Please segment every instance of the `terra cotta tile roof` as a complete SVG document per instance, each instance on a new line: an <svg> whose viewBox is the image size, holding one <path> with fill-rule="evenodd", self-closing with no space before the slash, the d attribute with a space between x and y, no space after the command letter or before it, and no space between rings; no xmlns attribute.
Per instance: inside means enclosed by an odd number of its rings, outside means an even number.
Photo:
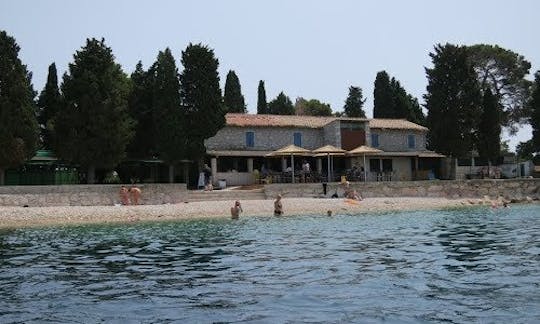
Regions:
<svg viewBox="0 0 540 324"><path fill-rule="evenodd" d="M401 119L372 119L360 118L338 117L329 116L327 117L298 115L274 115L231 113L226 114L226 122L227 126L246 127L292 127L315 128L321 128L335 120L348 121L359 121L364 122L369 121L370 128L395 129L412 130L427 131L427 128L411 122Z"/></svg>

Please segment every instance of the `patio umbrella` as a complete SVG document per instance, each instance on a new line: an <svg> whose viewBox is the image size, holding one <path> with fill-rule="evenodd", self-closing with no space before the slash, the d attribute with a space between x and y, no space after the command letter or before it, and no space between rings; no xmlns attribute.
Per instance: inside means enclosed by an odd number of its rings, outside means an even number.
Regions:
<svg viewBox="0 0 540 324"><path fill-rule="evenodd" d="M371 155L376 154L383 152L384 151L375 148L364 145L362 145L348 152L347 155L351 155L353 156L357 155L361 155L363 156L364 168L364 181L365 183L367 179L366 172L367 169L365 156L367 155Z"/></svg>
<svg viewBox="0 0 540 324"><path fill-rule="evenodd" d="M339 148L336 147L332 145L326 145L324 146L319 148L312 151L315 155L317 157L323 156L327 156L328 162L328 169L327 173L328 177L327 181L330 182L331 176L331 170L332 172L330 165L330 156L342 156L347 152L346 150Z"/></svg>
<svg viewBox="0 0 540 324"><path fill-rule="evenodd" d="M292 178L292 183L294 183L294 155L308 156L311 155L311 151L308 150L291 144L275 151L272 152L268 155L273 156L291 156Z"/></svg>

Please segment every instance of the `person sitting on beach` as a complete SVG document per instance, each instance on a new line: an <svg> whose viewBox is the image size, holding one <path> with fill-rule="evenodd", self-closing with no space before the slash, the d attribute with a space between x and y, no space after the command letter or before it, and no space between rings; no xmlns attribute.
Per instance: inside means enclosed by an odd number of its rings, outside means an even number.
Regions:
<svg viewBox="0 0 540 324"><path fill-rule="evenodd" d="M344 194L345 198L361 201L362 199L362 198L358 192L350 187L350 185L349 181L346 181L344 184Z"/></svg>
<svg viewBox="0 0 540 324"><path fill-rule="evenodd" d="M120 200L122 205L129 205L129 194L128 190L125 186L121 186L120 193Z"/></svg>
<svg viewBox="0 0 540 324"><path fill-rule="evenodd" d="M131 196L131 203L134 205L138 205L141 194L141 189L135 186L133 186L128 190Z"/></svg>
<svg viewBox="0 0 540 324"><path fill-rule="evenodd" d="M282 196L279 194L278 194L275 201L274 202L274 214L275 216L279 216L283 215L283 208L281 200Z"/></svg>
<svg viewBox="0 0 540 324"><path fill-rule="evenodd" d="M231 218L234 219L238 219L241 212L243 212L240 202L237 200L234 205L235 206L231 207Z"/></svg>

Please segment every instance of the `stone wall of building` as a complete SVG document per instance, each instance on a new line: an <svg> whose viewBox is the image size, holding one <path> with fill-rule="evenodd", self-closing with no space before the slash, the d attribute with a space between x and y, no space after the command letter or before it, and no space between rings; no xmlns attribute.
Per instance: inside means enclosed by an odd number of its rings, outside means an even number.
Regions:
<svg viewBox="0 0 540 324"><path fill-rule="evenodd" d="M71 206L112 205L120 203L119 192L121 185L63 185L59 186L0 186L0 206ZM185 184L179 183L174 184L144 184L138 185L142 192L140 203L147 205L173 203L180 203L188 200L188 192Z"/></svg>
<svg viewBox="0 0 540 324"><path fill-rule="evenodd" d="M322 129L282 127L232 127L228 126L223 128L213 137L206 140L205 143L207 150L251 150L272 151L294 143L294 133L299 132L302 134L302 147L310 150L323 146L324 134ZM254 132L254 147L246 147L246 132Z"/></svg>
<svg viewBox="0 0 540 324"><path fill-rule="evenodd" d="M379 134L379 146L376 148L386 151L422 151L426 150L426 133L417 131L409 130L402 130L380 129L374 128L370 130L370 134ZM408 135L415 135L415 148L409 148L408 143ZM371 144L371 135L369 135L369 141Z"/></svg>
<svg viewBox="0 0 540 324"><path fill-rule="evenodd" d="M333 121L323 127L324 139L324 143L320 146L327 145L332 145L336 147L341 148L341 143L340 122L338 121Z"/></svg>
<svg viewBox="0 0 540 324"><path fill-rule="evenodd" d="M540 199L540 179L510 179L506 180L486 180L444 181L437 180L431 181L416 181L368 182L364 183L354 182L349 185L364 197L436 197L453 199L464 198L483 198L488 195L492 199L501 196L508 200L523 201L529 197L533 199ZM286 197L323 197L323 184L272 184L265 186L265 192L268 199L274 198L278 193ZM338 183L330 183L327 187L327 198L337 191L339 197L343 197L343 186Z"/></svg>

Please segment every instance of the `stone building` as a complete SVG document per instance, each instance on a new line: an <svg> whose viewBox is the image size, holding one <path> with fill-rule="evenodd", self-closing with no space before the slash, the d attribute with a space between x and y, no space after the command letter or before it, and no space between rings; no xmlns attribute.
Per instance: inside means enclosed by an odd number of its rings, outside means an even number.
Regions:
<svg viewBox="0 0 540 324"><path fill-rule="evenodd" d="M229 185L252 184L255 180L254 169L259 171L263 168L276 172L280 172L291 166L288 157L270 157L270 153L291 144L310 150L316 149L325 145L331 145L349 151L362 145L378 148L382 152L365 157L366 165L363 156L350 156L346 155L334 158L332 168L338 176L347 174L351 170L366 170L367 181L386 180L398 181L421 179L436 177L439 171L441 155L426 149L426 138L427 128L405 120L395 119L378 119L335 117L236 114L231 113L226 115L226 125L213 137L206 140L205 144L210 161L214 181L222 179ZM326 158L316 157L303 157L297 159L294 168L298 169L303 160L307 161L317 173L323 174L328 167Z"/></svg>

